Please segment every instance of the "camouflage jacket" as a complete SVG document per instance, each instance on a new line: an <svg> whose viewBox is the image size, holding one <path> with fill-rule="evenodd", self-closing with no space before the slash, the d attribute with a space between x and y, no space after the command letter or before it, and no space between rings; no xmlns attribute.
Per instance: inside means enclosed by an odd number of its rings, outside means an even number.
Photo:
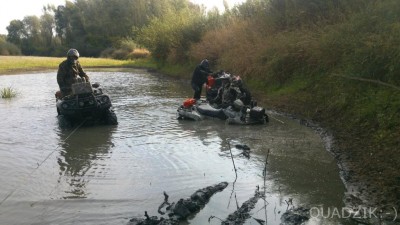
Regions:
<svg viewBox="0 0 400 225"><path fill-rule="evenodd" d="M62 91L64 96L70 94L71 90L72 84L76 82L76 78L79 76L86 79L86 81L89 81L89 78L83 70L79 62L75 64L71 64L68 60L66 60L61 63L60 62L59 68L57 74L57 81L61 91Z"/></svg>

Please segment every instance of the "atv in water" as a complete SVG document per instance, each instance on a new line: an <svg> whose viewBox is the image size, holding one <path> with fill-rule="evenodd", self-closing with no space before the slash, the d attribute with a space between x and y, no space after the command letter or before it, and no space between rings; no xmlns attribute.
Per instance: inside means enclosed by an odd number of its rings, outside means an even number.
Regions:
<svg viewBox="0 0 400 225"><path fill-rule="evenodd" d="M265 109L256 105L256 103L249 106L243 105L242 101L238 99L234 101L233 105L226 108L217 108L212 105L207 101L203 100L196 101L193 99L186 99L183 103L177 110L178 119L185 119L198 121L207 118L216 118L222 120L226 120L228 124L247 125L262 124L266 124L269 120L268 116L265 112Z"/></svg>
<svg viewBox="0 0 400 225"><path fill-rule="evenodd" d="M258 107L256 103L254 103L249 106L247 106L243 105L242 101L238 99L239 100L235 100L232 106L230 106L223 110L226 116L227 116L227 120L228 124L245 125L261 124L265 124L269 122L269 118L267 114L266 115L265 110L264 108L259 106Z"/></svg>
<svg viewBox="0 0 400 225"><path fill-rule="evenodd" d="M178 119L201 120L205 118L215 118L227 121L228 124L239 124L243 125L258 124L264 124L270 121L269 120L264 108L257 106L257 103L251 99L251 93L244 87L243 82L239 76L233 76L229 73L222 71L215 74L216 76L208 75L206 83L206 100L196 100L192 98L186 99L177 111ZM221 95L224 95L223 88L228 88L228 99L235 99L232 103L226 104L227 103L222 104L221 99Z"/></svg>
<svg viewBox="0 0 400 225"><path fill-rule="evenodd" d="M116 115L112 109L111 110L112 104L110 98L107 94L104 94L98 83L92 84L89 82L81 81L72 85L72 94L66 96L62 96L60 90L56 94L56 105L60 126L67 127L74 125L75 123L83 121L100 122L111 125L117 125L118 123Z"/></svg>

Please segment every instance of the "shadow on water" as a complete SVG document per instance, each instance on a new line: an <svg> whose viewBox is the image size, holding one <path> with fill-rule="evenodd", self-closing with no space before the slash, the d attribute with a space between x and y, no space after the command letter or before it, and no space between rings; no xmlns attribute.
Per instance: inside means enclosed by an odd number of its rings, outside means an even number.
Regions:
<svg viewBox="0 0 400 225"><path fill-rule="evenodd" d="M57 158L57 162L59 166L59 182L62 180L68 184L67 190L65 190L65 195L61 197L65 199L80 198L87 198L86 186L90 180L90 177L104 169L106 169L101 167L103 161L110 157L111 152L110 151L113 145L112 140L112 135L116 128L112 126L94 126L85 127L85 126L75 130L70 130L62 129L58 134L59 136L60 154Z"/></svg>

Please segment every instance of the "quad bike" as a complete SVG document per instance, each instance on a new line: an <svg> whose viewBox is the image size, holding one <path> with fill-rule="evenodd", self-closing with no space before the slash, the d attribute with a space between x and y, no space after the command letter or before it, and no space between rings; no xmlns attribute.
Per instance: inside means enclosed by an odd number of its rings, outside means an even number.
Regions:
<svg viewBox="0 0 400 225"><path fill-rule="evenodd" d="M83 121L102 122L106 124L113 125L117 125L118 123L116 115L112 109L112 105L110 97L106 94L104 94L98 83L92 84L90 82L80 81L72 85L72 94L63 97L59 90L56 94L56 105L59 121L61 126L70 126L78 122Z"/></svg>
<svg viewBox="0 0 400 225"><path fill-rule="evenodd" d="M269 120L268 116L265 112L265 108L252 104L251 106L247 106L243 105L242 101L238 99L234 101L233 105L226 108L216 108L207 101L203 100L187 99L183 103L177 110L178 119L185 119L198 121L207 118L216 118L222 120L226 120L230 124L246 125L261 124L266 124Z"/></svg>

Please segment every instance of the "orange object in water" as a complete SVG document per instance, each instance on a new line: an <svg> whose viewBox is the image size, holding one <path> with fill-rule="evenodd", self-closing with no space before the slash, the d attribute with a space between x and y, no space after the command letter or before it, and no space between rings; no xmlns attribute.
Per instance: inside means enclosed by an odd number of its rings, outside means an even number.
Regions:
<svg viewBox="0 0 400 225"><path fill-rule="evenodd" d="M188 108L192 106L196 103L196 100L193 98L188 98L190 99L186 99L183 103L183 106L186 108Z"/></svg>

